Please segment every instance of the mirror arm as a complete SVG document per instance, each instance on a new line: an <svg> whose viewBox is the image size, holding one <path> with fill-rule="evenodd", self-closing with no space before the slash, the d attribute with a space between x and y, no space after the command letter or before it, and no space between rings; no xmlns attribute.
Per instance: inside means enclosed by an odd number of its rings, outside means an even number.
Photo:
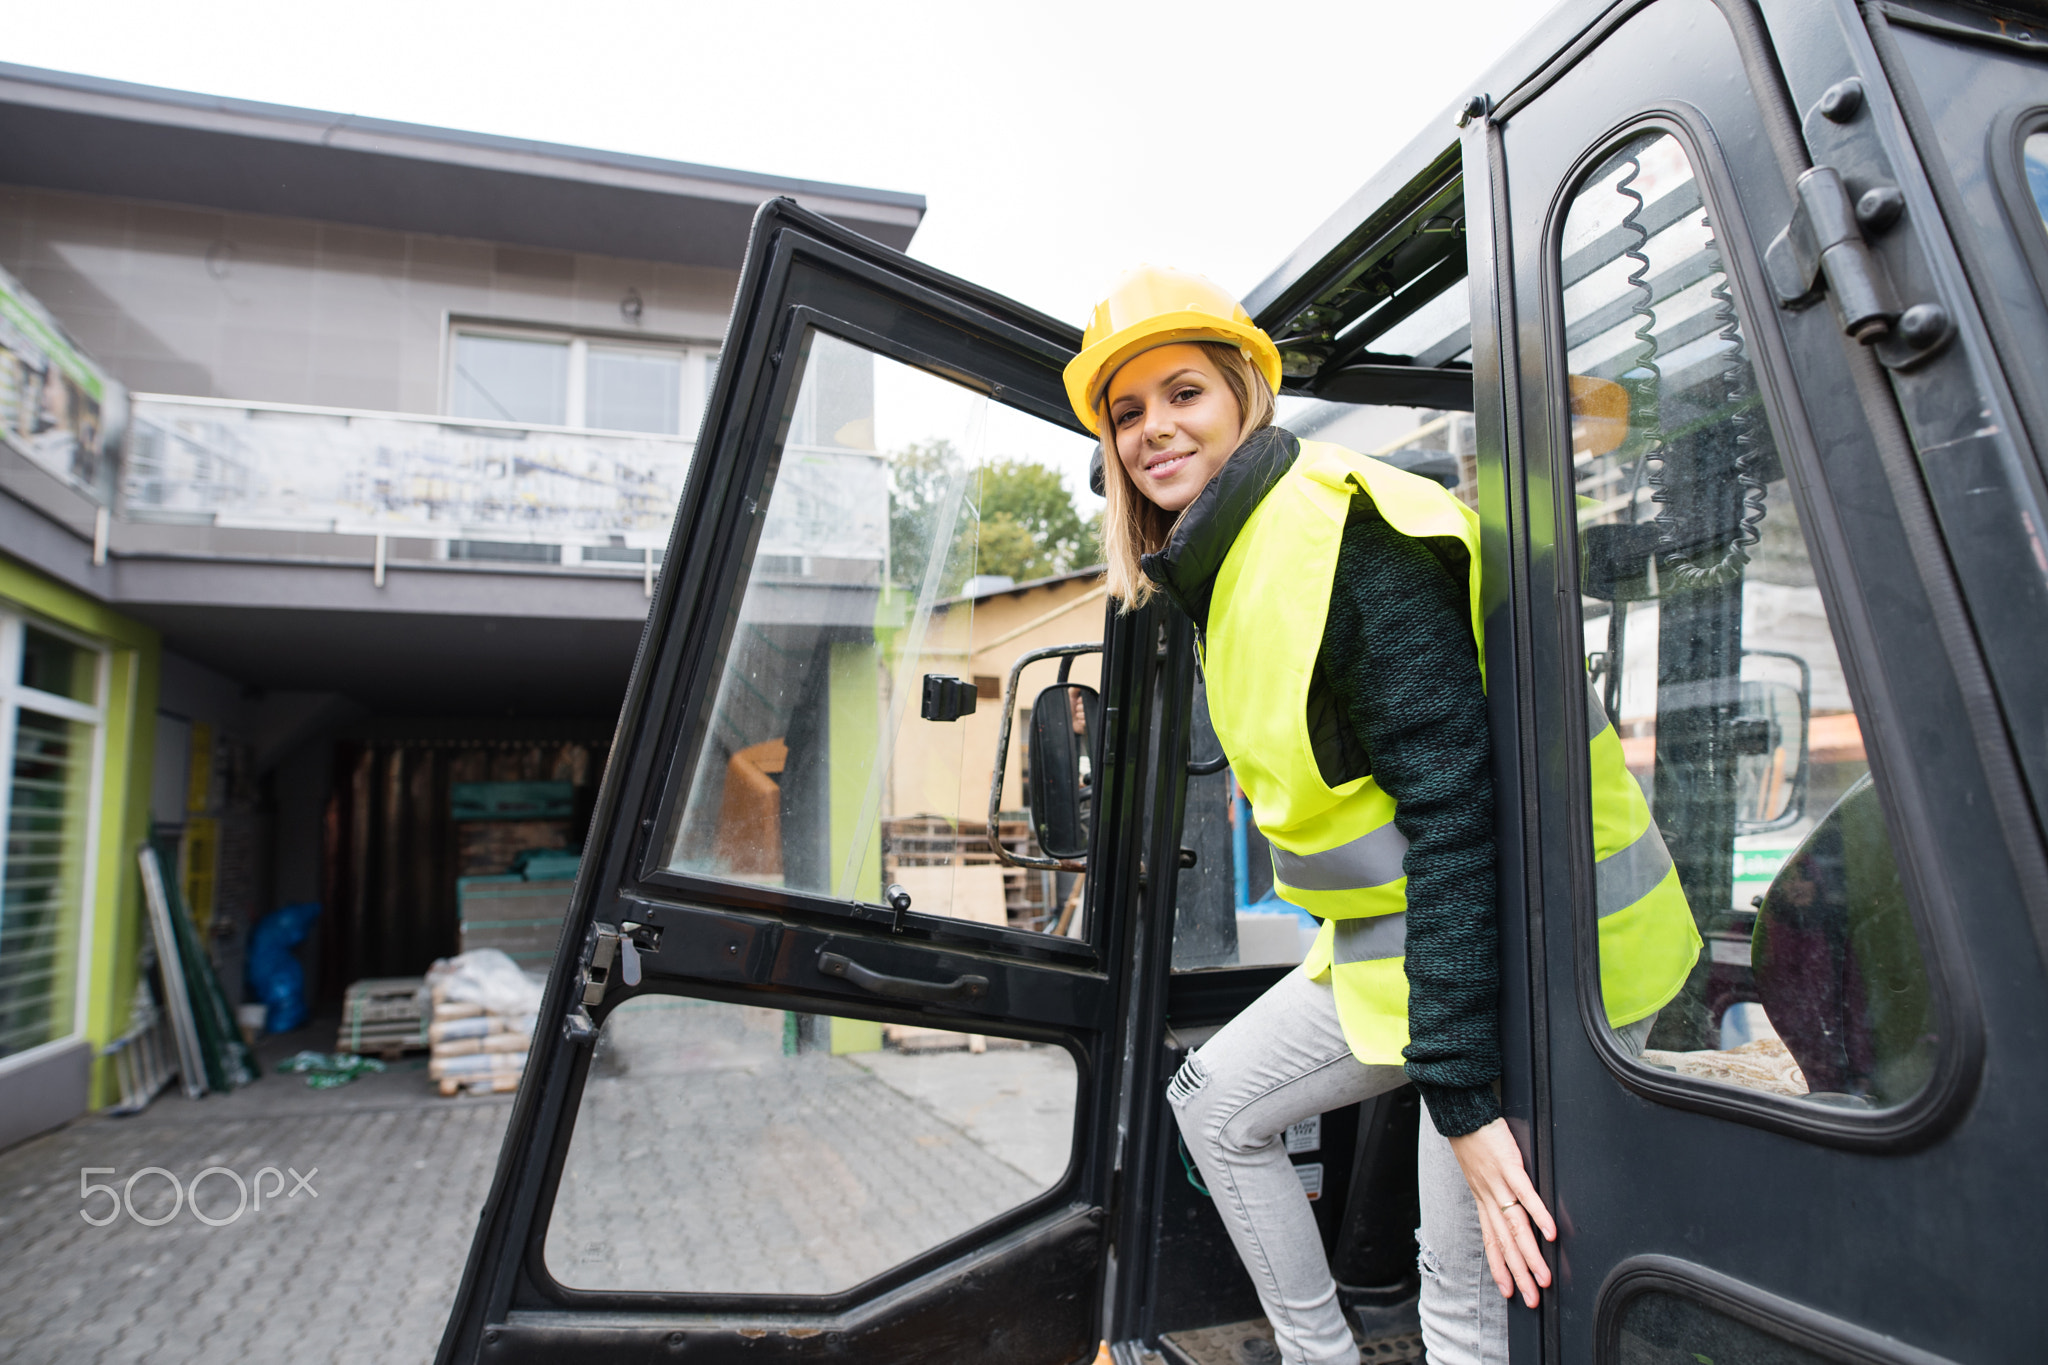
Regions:
<svg viewBox="0 0 2048 1365"><path fill-rule="evenodd" d="M1100 642L1046 647L1025 653L1013 662L1005 685L996 759L994 766L987 812L987 835L992 851L1001 862L1020 868L1051 871L1086 871L1086 859L1061 859L1011 852L1004 846L999 833L1001 798L1006 775L1014 704L1021 673L1028 664L1056 657L1063 659L1062 674L1064 678L1073 658L1085 654L1103 652Z"/></svg>

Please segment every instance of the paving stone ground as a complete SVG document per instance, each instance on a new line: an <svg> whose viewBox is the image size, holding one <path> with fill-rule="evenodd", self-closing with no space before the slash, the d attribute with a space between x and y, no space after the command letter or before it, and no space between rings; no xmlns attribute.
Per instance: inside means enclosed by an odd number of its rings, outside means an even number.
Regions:
<svg viewBox="0 0 2048 1365"><path fill-rule="evenodd" d="M335 1091L308 1091L296 1076L273 1074L239 1093L193 1102L168 1092L139 1117L88 1118L0 1153L0 1362L428 1362L435 1350L497 1158L511 1097L440 1099L417 1060ZM1072 1063L1059 1050L783 1056L779 1013L699 1005L625 1020L589 1088L545 1255L565 1282L619 1287L813 1292L846 1286L958 1233L1053 1184L1066 1165L1074 1087ZM129 1205L101 1227L115 1200L102 1192L80 1201L82 1168L113 1168L85 1178L124 1191ZM189 1190L209 1167L234 1172L252 1191L243 1212L235 1179L217 1172L199 1180L196 1198L174 1206L170 1180ZM266 1047L265 1061L331 1040L331 1031Z"/></svg>
<svg viewBox="0 0 2048 1365"><path fill-rule="evenodd" d="M923 1054L784 1055L782 1012L697 1001L636 1000L608 1020L565 1169L544 1253L551 1274L577 1289L806 1294L844 1291L1015 1206L1055 1184L1065 1168L1074 1099L1074 1068L1064 1052L1043 1048Z"/></svg>

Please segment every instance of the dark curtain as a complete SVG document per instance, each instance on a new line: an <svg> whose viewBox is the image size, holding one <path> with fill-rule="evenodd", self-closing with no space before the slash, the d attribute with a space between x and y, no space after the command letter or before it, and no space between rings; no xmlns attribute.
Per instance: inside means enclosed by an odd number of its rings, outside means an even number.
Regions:
<svg viewBox="0 0 2048 1365"><path fill-rule="evenodd" d="M505 871L512 855L527 847L581 847L605 755L604 745L579 741L409 741L345 742L338 746L326 823L326 890L319 1003L337 1007L348 983L367 978L421 975L434 960L457 952L457 878ZM569 781L577 794L571 820L479 823L504 826L483 830L451 819L450 785L486 781Z"/></svg>

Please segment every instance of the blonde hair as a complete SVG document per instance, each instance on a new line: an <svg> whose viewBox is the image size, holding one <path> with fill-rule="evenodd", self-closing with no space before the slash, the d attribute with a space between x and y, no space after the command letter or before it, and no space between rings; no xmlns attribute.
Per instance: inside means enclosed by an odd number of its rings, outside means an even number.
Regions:
<svg viewBox="0 0 2048 1365"><path fill-rule="evenodd" d="M1116 450L1115 431L1108 412L1107 384L1096 411L1104 474L1105 505L1101 538L1108 592L1119 600L1121 613L1147 605L1157 590L1140 565L1140 556L1160 550L1167 542L1180 514L1170 513L1143 496L1134 486ZM1243 420L1238 439L1239 446L1254 433L1272 424L1275 413L1274 396L1264 377L1243 350L1233 343L1197 341L1238 403Z"/></svg>

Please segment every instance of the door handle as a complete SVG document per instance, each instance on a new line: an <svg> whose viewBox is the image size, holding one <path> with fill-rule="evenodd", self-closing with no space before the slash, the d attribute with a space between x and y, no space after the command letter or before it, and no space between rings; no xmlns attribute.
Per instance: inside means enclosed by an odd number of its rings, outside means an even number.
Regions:
<svg viewBox="0 0 2048 1365"><path fill-rule="evenodd" d="M976 974L963 974L948 982L935 982L889 975L869 969L836 952L820 951L818 969L824 974L840 978L868 992L887 997L939 1003L978 1000L987 994L989 978Z"/></svg>

